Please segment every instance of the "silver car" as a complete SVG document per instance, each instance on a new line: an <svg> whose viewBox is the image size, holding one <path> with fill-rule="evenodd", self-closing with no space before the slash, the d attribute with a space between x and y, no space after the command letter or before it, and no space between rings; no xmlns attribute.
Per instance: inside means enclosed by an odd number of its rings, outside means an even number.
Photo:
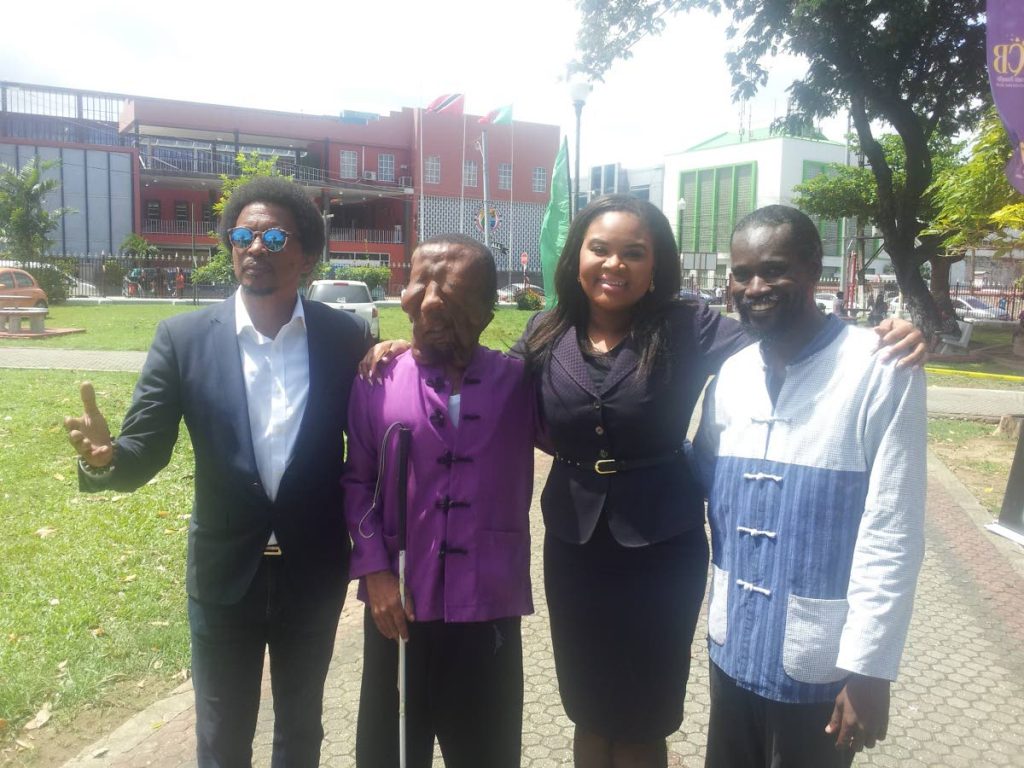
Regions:
<svg viewBox="0 0 1024 768"><path fill-rule="evenodd" d="M338 310L353 313L364 319L370 327L370 334L374 341L380 341L379 318L379 310L373 301L367 285L363 282L347 280L316 280L311 283L307 293L308 299L322 302Z"/></svg>

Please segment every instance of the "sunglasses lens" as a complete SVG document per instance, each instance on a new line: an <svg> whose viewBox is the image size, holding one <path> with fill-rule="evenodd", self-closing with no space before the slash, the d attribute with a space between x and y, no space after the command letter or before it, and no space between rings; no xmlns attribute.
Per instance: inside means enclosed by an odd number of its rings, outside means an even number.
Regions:
<svg viewBox="0 0 1024 768"><path fill-rule="evenodd" d="M235 227L229 231L229 240L233 246L245 249L251 246L254 239L254 235L253 231L245 227Z"/></svg>
<svg viewBox="0 0 1024 768"><path fill-rule="evenodd" d="M285 247L287 235L284 231L278 228L270 228L262 234L263 243L267 250L271 252L279 252Z"/></svg>

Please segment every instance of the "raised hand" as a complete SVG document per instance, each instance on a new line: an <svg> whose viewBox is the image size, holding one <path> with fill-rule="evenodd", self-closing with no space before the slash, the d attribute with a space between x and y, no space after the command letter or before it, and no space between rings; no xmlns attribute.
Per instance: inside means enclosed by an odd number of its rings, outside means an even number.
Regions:
<svg viewBox="0 0 1024 768"><path fill-rule="evenodd" d="M90 382L83 382L80 388L80 393L85 413L80 417L65 417L64 426L67 432L69 441L83 460L92 467L99 468L109 465L113 458L113 444L108 426L105 418L98 408L94 388Z"/></svg>

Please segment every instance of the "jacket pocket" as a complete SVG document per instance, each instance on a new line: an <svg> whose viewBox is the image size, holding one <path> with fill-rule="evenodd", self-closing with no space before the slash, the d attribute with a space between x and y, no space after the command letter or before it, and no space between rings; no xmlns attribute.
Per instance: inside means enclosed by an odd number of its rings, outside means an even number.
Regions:
<svg viewBox="0 0 1024 768"><path fill-rule="evenodd" d="M712 590L709 603L708 622L708 633L711 640L718 645L722 645L726 642L728 623L728 610L729 572L723 570L712 564L713 573L712 578Z"/></svg>
<svg viewBox="0 0 1024 768"><path fill-rule="evenodd" d="M789 595L783 651L783 668L787 675L800 682L815 684L832 683L843 679L849 673L836 667L841 637L848 611L848 604L845 599L833 600L811 598Z"/></svg>

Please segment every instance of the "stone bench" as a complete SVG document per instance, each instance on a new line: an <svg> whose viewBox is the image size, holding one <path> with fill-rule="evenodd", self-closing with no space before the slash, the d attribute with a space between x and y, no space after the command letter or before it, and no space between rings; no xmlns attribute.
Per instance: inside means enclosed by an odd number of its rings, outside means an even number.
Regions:
<svg viewBox="0 0 1024 768"><path fill-rule="evenodd" d="M0 307L0 331L5 331L9 333L22 333L22 321L27 319L29 323L29 330L34 333L45 333L45 318L48 312L47 308L28 307L24 308L10 307Z"/></svg>
<svg viewBox="0 0 1024 768"><path fill-rule="evenodd" d="M959 338L944 334L940 336L940 345L936 354L966 354L974 327L974 323L969 320L958 320L957 323L961 332Z"/></svg>

